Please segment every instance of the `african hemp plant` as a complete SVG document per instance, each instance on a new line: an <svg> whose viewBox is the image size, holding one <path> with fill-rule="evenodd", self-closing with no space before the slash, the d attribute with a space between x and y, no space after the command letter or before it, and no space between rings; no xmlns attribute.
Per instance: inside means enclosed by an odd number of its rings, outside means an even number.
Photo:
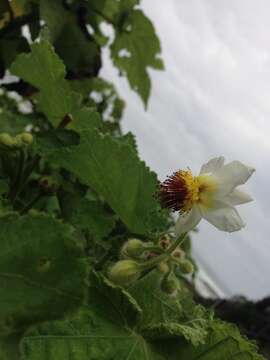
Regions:
<svg viewBox="0 0 270 360"><path fill-rule="evenodd" d="M160 44L151 21L144 15L138 0L0 0L0 74L1 78L0 109L0 237L1 250L0 273L0 360L86 360L196 360L261 360L255 344L242 337L236 328L215 318L214 314L194 302L186 284L195 268L189 249L190 241L188 233L203 217L225 232L239 230L243 224L234 206L249 201L249 196L234 188L246 181L254 170L237 161L224 166L224 158L218 158L207 163L197 177L188 170L179 170L161 184L157 177L139 157L134 135L122 133L120 123L124 106L113 85L99 76L102 65L102 50L107 47L113 64L147 106L151 86L148 68L163 70ZM177 211L179 215L176 226L169 210Z"/></svg>

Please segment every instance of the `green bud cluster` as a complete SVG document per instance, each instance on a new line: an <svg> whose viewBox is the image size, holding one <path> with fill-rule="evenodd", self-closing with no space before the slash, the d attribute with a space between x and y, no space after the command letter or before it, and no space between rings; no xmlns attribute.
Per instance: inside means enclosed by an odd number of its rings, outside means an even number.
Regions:
<svg viewBox="0 0 270 360"><path fill-rule="evenodd" d="M13 136L7 133L1 133L0 136L0 145L1 147L6 149L7 150L17 150L24 147L31 145L33 142L33 138L32 134L25 132L14 136Z"/></svg>
<svg viewBox="0 0 270 360"><path fill-rule="evenodd" d="M144 242L139 239L132 238L125 242L120 251L120 256L123 260L118 261L109 269L108 274L109 279L118 285L125 286L138 279L143 273L156 268L162 277L161 286L162 291L170 295L174 294L180 288L179 281L176 276L179 274L179 271L184 275L191 273L194 271L192 263L187 259L184 251L180 247L180 242L185 238L180 238L175 240L169 235L163 235L156 244L150 241L148 242Z"/></svg>

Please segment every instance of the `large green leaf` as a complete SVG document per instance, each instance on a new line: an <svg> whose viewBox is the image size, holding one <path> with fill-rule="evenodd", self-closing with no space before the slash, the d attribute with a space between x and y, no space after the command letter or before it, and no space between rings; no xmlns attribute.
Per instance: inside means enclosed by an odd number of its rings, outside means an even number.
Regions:
<svg viewBox="0 0 270 360"><path fill-rule="evenodd" d="M116 34L115 39L111 46L111 55L114 63L127 77L131 87L138 92L146 106L150 93L150 89L151 85L150 78L148 74L148 67L156 69L163 69L163 65L162 61L159 57L160 51L160 44L151 21L139 10L134 10L127 15L121 29L116 30Z"/></svg>
<svg viewBox="0 0 270 360"><path fill-rule="evenodd" d="M49 323L38 327L27 334L22 343L23 356L23 360L59 360L71 358L74 360L80 360L84 359L93 360L140 360L166 360L152 349L151 344L133 329L137 317L140 313L140 309L134 300L123 290L114 286L99 275L94 275L91 279L91 283L89 295L89 308L81 312L80 316L76 319L70 321Z"/></svg>
<svg viewBox="0 0 270 360"><path fill-rule="evenodd" d="M4 336L0 335L0 360L8 360L19 359L19 341L21 337L21 334L17 333L19 334L6 335Z"/></svg>
<svg viewBox="0 0 270 360"><path fill-rule="evenodd" d="M162 344L157 343L157 346L166 359L175 360L183 359L194 360L265 360L264 357L258 354L255 344L242 337L236 327L226 323L217 320L213 320L210 325L210 331L205 344L197 347L193 347L189 343L185 343L172 340L167 342L166 346L162 346Z"/></svg>
<svg viewBox="0 0 270 360"><path fill-rule="evenodd" d="M82 249L75 243L72 233L72 228L46 215L37 214L20 217L13 214L0 217L0 226L1 230L0 237L1 249L0 272L1 289L0 306L0 333L7 334L42 320L56 319L77 308L84 301L86 283L87 267Z"/></svg>
<svg viewBox="0 0 270 360"><path fill-rule="evenodd" d="M32 85L40 90L39 94L37 95L38 103L40 109L54 125L58 125L65 115L73 112L78 108L80 101L80 95L72 91L67 80L65 80L65 67L62 61L55 53L51 45L45 41L32 44L31 49L31 53L19 55L11 66L10 71Z"/></svg>
<svg viewBox="0 0 270 360"><path fill-rule="evenodd" d="M197 345L204 342L207 335L209 316L204 309L194 304L188 291L183 287L176 297L169 296L161 290L161 274L157 271L152 271L134 284L129 290L131 294L137 301L143 311L143 313L137 326L138 326L143 333L152 339L173 337L178 336L183 336L194 345Z"/></svg>
<svg viewBox="0 0 270 360"><path fill-rule="evenodd" d="M160 44L154 28L150 20L144 15L142 11L136 8L139 2L138 0L122 0L118 1L102 0L95 0L88 3L89 17L89 21L95 31L94 35L99 39L101 38L99 25L106 21L114 26L115 33L115 37L111 47L111 56L115 65L127 78L132 89L137 91L146 105L150 94L151 83L147 68L163 69L163 63L159 56L161 51Z"/></svg>
<svg viewBox="0 0 270 360"><path fill-rule="evenodd" d="M130 145L117 140L108 135L104 135L100 134L96 131L84 131L81 135L81 144L68 148L56 150L50 158L50 160L72 172L83 182L88 185L100 194L128 227L133 232L140 234L146 234L149 232L155 231L164 225L163 219L157 210L157 202L154 197L157 185L157 180L156 175L147 168L144 162L140 161L137 155Z"/></svg>
<svg viewBox="0 0 270 360"><path fill-rule="evenodd" d="M88 306L75 318L64 321L47 322L30 330L23 339L21 346L24 360L60 360L65 359L80 360L84 359L95 360L175 360L183 359L194 360L264 360L256 352L254 345L240 336L239 332L229 325L215 321L209 320L210 331L205 345L194 347L191 342L186 341L177 335L168 339L150 340L147 335L142 333L138 321L149 309L141 309L137 302L130 296L128 292L112 284L101 275L93 274L90 279L89 300ZM141 294L142 296L148 289L141 281Z"/></svg>
<svg viewBox="0 0 270 360"><path fill-rule="evenodd" d="M61 0L40 0L40 18L45 21L50 31L50 38L55 47L55 49L58 54L63 60L68 70L77 75L95 75L100 66L100 52L98 46L88 34L82 31L82 26L79 26L78 21L78 16L72 12L67 10L64 8Z"/></svg>
<svg viewBox="0 0 270 360"><path fill-rule="evenodd" d="M75 131L80 132L86 130L91 130L102 127L102 122L100 114L93 108L85 107L84 107L73 113L72 121L66 126L70 129L77 130Z"/></svg>
<svg viewBox="0 0 270 360"><path fill-rule="evenodd" d="M115 216L107 212L99 201L91 201L85 198L82 198L72 194L63 194L60 199L61 205L64 211L67 206L70 210L67 217L68 221L75 227L90 235L96 240L100 240L109 234L112 230L115 224Z"/></svg>
<svg viewBox="0 0 270 360"><path fill-rule="evenodd" d="M3 65L7 70L9 66L12 62L13 62L16 57L17 54L21 52L25 52L29 50L29 47L27 41L20 33L15 32L13 33L1 38L0 43L0 60Z"/></svg>

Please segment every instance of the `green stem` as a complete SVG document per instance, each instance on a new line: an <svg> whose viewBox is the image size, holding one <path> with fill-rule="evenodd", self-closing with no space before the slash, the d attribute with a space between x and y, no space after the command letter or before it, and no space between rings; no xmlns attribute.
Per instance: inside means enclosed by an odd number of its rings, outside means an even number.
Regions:
<svg viewBox="0 0 270 360"><path fill-rule="evenodd" d="M150 247L146 246L144 251L150 251L157 252L159 254L163 253L163 249L159 248L161 247L155 246L148 246Z"/></svg>
<svg viewBox="0 0 270 360"><path fill-rule="evenodd" d="M168 259L168 255L165 253L164 253L160 255L152 259L151 259L144 263L140 264L140 267L144 270L151 268L155 266L161 262L167 259Z"/></svg>

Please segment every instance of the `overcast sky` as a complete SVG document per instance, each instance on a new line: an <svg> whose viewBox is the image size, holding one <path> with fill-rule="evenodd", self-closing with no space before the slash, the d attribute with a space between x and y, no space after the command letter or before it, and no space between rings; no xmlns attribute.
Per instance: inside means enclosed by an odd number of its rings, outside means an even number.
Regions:
<svg viewBox="0 0 270 360"><path fill-rule="evenodd" d="M142 0L142 6L147 15L152 19L162 44L162 53L166 68L165 72L151 72L152 84L152 95L146 113L138 96L130 91L126 81L118 78L109 61L105 60L104 76L117 84L119 92L128 103L122 125L125 131L131 131L136 134L141 156L159 175L161 180L177 169L189 167L196 173L202 164L212 157L223 155L229 161L236 159L256 168L256 172L244 188L254 197L255 201L237 208L247 225L244 230L231 234L222 233L202 220L199 233L193 236L194 253L200 264L227 295L242 294L252 298L259 298L270 294L270 190L270 104L270 4L269 0L177 0Z"/></svg>

